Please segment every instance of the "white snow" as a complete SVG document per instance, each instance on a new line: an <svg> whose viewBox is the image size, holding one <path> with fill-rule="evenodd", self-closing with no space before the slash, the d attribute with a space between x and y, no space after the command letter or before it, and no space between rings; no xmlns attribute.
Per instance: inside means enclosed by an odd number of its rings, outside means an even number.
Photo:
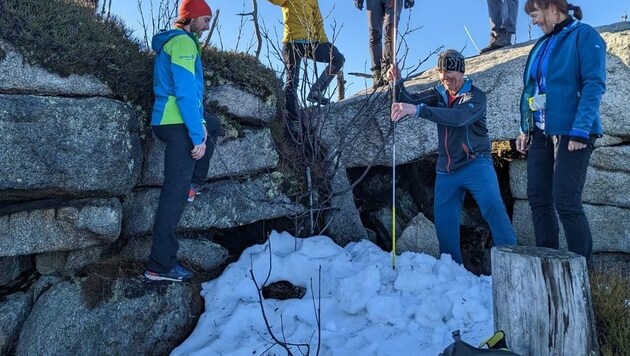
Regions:
<svg viewBox="0 0 630 356"><path fill-rule="evenodd" d="M316 236L304 239L294 237L287 233L272 232L266 244L252 246L245 250L238 261L230 265L219 278L203 284L201 293L205 301L205 310L191 336L173 351L172 355L287 355L286 351L274 342L264 322L258 292L250 274L252 270L258 284L262 287L269 273L267 284L282 280L305 287L307 291L303 298L282 300L263 299L263 305L272 331L278 339L292 344L310 344L310 355L314 355L320 342L319 355L437 355L453 341L451 331L460 329L463 340L475 346L493 333L491 278L486 276L477 277L444 255L438 260L428 255L408 252L396 257L396 269L392 268L392 256L367 240L340 247L326 236ZM293 355L307 354L306 347L292 346ZM318 331L316 308L321 308L321 320ZM321 267L321 291L319 285Z"/></svg>

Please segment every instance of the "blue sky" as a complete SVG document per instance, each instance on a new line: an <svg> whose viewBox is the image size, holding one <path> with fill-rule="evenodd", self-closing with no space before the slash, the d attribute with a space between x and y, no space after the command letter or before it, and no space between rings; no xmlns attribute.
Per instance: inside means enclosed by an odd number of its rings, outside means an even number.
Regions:
<svg viewBox="0 0 630 356"><path fill-rule="evenodd" d="M408 61L415 61L426 56L440 46L461 50L465 56L475 55L476 51L464 29L465 25L479 48L485 47L489 39L489 24L486 1L480 0L438 1L416 0L416 6L411 10L403 10L400 23L399 31L403 32L408 23L410 28L421 28L405 37L410 46ZM341 28L335 39L335 44L346 58L344 73L355 72L369 73L370 62L368 40L367 13L354 8L354 0L320 0L320 7L325 18L325 29L329 39L333 38L333 25ZM251 11L251 0L206 0L213 10L221 9L219 18L221 41L215 32L211 42L216 46L225 49L235 49L242 19L235 14ZM572 2L581 7L584 14L583 22L596 26L618 22L625 13L630 13L630 0L577 0ZM282 29L282 17L280 8L265 0L258 0L259 14L269 28L271 36L277 38L277 43L281 43ZM123 0L114 0L112 4L112 12L124 20L140 37L142 33L137 1ZM520 1L517 28L517 43L529 40L529 19L523 9L525 1ZM371 80L346 75L348 84L347 95L371 85ZM253 31L251 24L246 22L238 50L243 51L248 47ZM532 39L540 37L542 32L535 26L531 31ZM425 69L434 65L434 56L420 69ZM280 71L281 63L274 59L271 63L274 68ZM150 0L144 0L145 15L148 12ZM268 63L263 51L261 59L264 63Z"/></svg>

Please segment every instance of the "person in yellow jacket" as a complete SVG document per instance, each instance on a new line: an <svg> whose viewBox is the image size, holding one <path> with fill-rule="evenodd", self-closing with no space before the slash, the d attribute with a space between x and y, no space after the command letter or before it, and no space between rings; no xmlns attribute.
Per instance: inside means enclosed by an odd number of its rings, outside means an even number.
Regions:
<svg viewBox="0 0 630 356"><path fill-rule="evenodd" d="M345 61L344 57L334 45L330 43L324 31L322 15L317 0L268 0L269 2L282 8L284 28L283 39L283 56L286 76L284 90L288 115L290 120L299 120L297 93L300 65L302 58L308 58L320 62L329 63L311 88L305 100L323 105L329 104L329 99L324 97L323 94L335 76L341 69Z"/></svg>

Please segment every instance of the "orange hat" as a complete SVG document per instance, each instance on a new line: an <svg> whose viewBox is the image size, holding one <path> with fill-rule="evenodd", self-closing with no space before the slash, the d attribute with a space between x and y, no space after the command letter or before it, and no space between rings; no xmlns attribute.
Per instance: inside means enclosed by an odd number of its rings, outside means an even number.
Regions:
<svg viewBox="0 0 630 356"><path fill-rule="evenodd" d="M191 19L203 16L212 16L212 11L211 9L204 0L182 0L179 10L179 19Z"/></svg>

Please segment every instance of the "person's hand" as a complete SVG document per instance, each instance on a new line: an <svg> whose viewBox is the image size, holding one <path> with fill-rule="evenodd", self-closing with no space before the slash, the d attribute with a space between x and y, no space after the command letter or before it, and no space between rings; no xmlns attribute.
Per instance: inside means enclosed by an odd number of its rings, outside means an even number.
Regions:
<svg viewBox="0 0 630 356"><path fill-rule="evenodd" d="M206 150L206 147L205 142L198 145L194 145L194 146L191 152L191 155L193 159L197 160L201 159L204 155Z"/></svg>
<svg viewBox="0 0 630 356"><path fill-rule="evenodd" d="M522 133L516 138L515 146L516 144L516 150L521 153L525 154L528 149L528 138L526 134Z"/></svg>
<svg viewBox="0 0 630 356"><path fill-rule="evenodd" d="M414 6L415 4L415 0L405 0L404 4L404 8L407 9L408 9Z"/></svg>
<svg viewBox="0 0 630 356"><path fill-rule="evenodd" d="M363 8L364 0L355 0L355 6L358 10L362 10Z"/></svg>
<svg viewBox="0 0 630 356"><path fill-rule="evenodd" d="M582 149L584 149L587 145L583 143L575 141L571 141L571 139L568 144L568 150L571 151L576 151Z"/></svg>
<svg viewBox="0 0 630 356"><path fill-rule="evenodd" d="M396 65L391 65L387 73L387 77L390 83L396 83L400 78L400 71Z"/></svg>
<svg viewBox="0 0 630 356"><path fill-rule="evenodd" d="M405 103L393 103L391 107L391 120L395 122L399 121L402 118L406 116L415 116L416 112L416 106L411 104Z"/></svg>

